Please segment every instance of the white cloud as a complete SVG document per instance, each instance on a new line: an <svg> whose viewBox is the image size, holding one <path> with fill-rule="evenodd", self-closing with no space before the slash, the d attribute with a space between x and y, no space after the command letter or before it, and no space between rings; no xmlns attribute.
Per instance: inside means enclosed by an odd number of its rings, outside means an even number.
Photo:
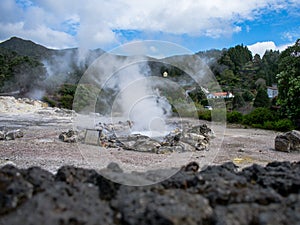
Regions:
<svg viewBox="0 0 300 225"><path fill-rule="evenodd" d="M287 44L283 45L277 46L276 45L273 41L267 41L263 42L258 42L247 46L250 51L251 51L253 56L256 54L258 54L262 57L264 54L266 50L277 50L282 51L286 49L289 46L293 45L294 43Z"/></svg>
<svg viewBox="0 0 300 225"><path fill-rule="evenodd" d="M75 47L77 44L73 37L63 32L53 30L47 27L43 26L38 26L32 29L24 29L24 22L18 22L20 23L6 24L0 23L0 27L1 33L6 33L9 37L14 36L23 37L27 39L34 40L36 43L45 45L50 48L62 48Z"/></svg>
<svg viewBox="0 0 300 225"><path fill-rule="evenodd" d="M58 48L62 46L73 46L75 41L79 41L78 44L86 46L88 48L94 48L119 42L122 39L112 31L117 30L137 30L150 33L154 32L178 35L184 34L191 36L206 36L214 38L219 38L225 36L230 36L241 31L241 27L236 24L245 20L250 20L255 18L266 10L275 10L286 7L287 3L283 0L253 0L249 1L239 0L231 0L229 4L226 0L203 1L181 0L174 1L172 0L153 0L149 1L131 0L117 0L113 1L97 0L89 0L84 2L77 0L65 0L61 1L45 0L41 1L35 0L26 0L26 7L21 7L12 0L2 0L0 10L2 27L9 26L21 29L13 32L6 29L0 31L0 39L8 38L11 35L23 35L20 37L29 38L34 36L46 46L54 46ZM69 23L65 21L73 21L75 17L75 22L80 22L80 28L72 27L75 23ZM46 34L40 32L42 27L46 32ZM66 33L71 30L73 31L72 35ZM50 39L51 35L55 36L55 40ZM39 31L35 34L30 33L35 30ZM18 25L23 22L23 26Z"/></svg>

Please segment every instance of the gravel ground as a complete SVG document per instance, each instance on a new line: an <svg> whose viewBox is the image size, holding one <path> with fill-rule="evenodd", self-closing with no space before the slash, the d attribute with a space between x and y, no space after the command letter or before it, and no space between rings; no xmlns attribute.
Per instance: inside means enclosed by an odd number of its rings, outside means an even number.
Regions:
<svg viewBox="0 0 300 225"><path fill-rule="evenodd" d="M127 165L129 170L136 170L141 171L155 168L174 167L179 167L192 160L198 162L203 166L209 164L221 164L230 160L241 167L245 167L254 163L264 165L274 160L281 161L300 161L300 153L288 153L278 152L274 150L274 140L277 132L255 129L250 129L227 127L223 137L223 127L215 127L216 138L212 140L211 146L209 151L197 152L193 154L189 153L185 154L181 153L168 154L164 155L129 151L121 149L108 149L99 147L73 143L64 143L57 138L61 132L72 128L72 119L65 117L50 117L31 115L30 114L9 116L2 113L0 120L0 127L15 128L21 128L24 132L24 137L11 141L0 141L0 164L12 163L22 168L27 168L33 166L39 166L52 172L55 172L60 167L67 164L87 168L92 168L101 169L107 166L112 161L122 164L125 169Z"/></svg>
<svg viewBox="0 0 300 225"><path fill-rule="evenodd" d="M246 129L239 126L214 124L204 121L200 121L200 123L205 123L212 128L215 133L216 138L212 139L209 151L202 151L191 153L156 154L130 151L119 149L112 149L95 146L73 143L65 143L57 139L60 133L76 126L89 126L95 122L95 118L102 122L108 119L92 115L84 116L76 115L71 111L46 107L42 102L25 99L15 99L12 97L0 97L0 128L13 129L20 129L24 131L24 137L9 141L0 141L0 165L11 163L21 168L26 168L34 166L39 166L54 173L63 165L71 165L86 168L103 169L111 162L117 162L124 171L135 171L142 172L150 170L169 168L179 168L191 161L197 161L201 167L213 164L219 165L229 161L233 162L241 168L248 166L254 163L264 165L273 161L300 161L300 153L290 153L278 152L274 150L274 140L278 132L255 129ZM199 122L191 119L185 119L184 122L193 125ZM177 117L171 119L177 121Z"/></svg>

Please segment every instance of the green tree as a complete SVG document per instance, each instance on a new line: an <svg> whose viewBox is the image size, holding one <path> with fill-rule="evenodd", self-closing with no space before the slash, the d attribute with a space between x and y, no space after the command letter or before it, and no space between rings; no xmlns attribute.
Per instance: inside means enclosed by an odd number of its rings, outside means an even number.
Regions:
<svg viewBox="0 0 300 225"><path fill-rule="evenodd" d="M278 72L278 62L280 54L279 51L267 50L264 55L261 61L261 65L259 70L258 72L257 79L260 78L262 78L266 80L266 84L269 86L270 86L275 83L276 83L276 76Z"/></svg>
<svg viewBox="0 0 300 225"><path fill-rule="evenodd" d="M228 87L233 87L239 80L239 78L234 74L232 70L226 69L226 71L225 69L221 75L221 82L219 82L223 85L230 86Z"/></svg>
<svg viewBox="0 0 300 225"><path fill-rule="evenodd" d="M233 99L232 106L233 104L233 109L235 109L245 106L245 102L243 98L240 93L236 93L234 98Z"/></svg>
<svg viewBox="0 0 300 225"><path fill-rule="evenodd" d="M281 53L279 60L279 72L277 76L279 93L278 97L278 101L281 106L281 111L282 115L299 122L300 118L300 58L300 39L298 39L295 44L287 49Z"/></svg>
<svg viewBox="0 0 300 225"><path fill-rule="evenodd" d="M262 88L259 88L256 95L253 106L256 107L263 107L268 108L270 105L270 100L267 93L266 89Z"/></svg>
<svg viewBox="0 0 300 225"><path fill-rule="evenodd" d="M243 92L242 96L243 98L246 102L250 102L254 99L254 95L252 94L253 93L248 90L247 90Z"/></svg>
<svg viewBox="0 0 300 225"><path fill-rule="evenodd" d="M186 92L190 98L191 98L193 102L197 103L201 103L204 100L206 100L206 96L204 92L200 89L202 88L197 87L191 90Z"/></svg>
<svg viewBox="0 0 300 225"><path fill-rule="evenodd" d="M234 47L228 49L228 51L223 54L219 61L220 63L225 65L229 67L229 69L233 70L234 73L238 73L239 71L247 62L252 61L252 55L251 51L246 47L248 46L238 45Z"/></svg>

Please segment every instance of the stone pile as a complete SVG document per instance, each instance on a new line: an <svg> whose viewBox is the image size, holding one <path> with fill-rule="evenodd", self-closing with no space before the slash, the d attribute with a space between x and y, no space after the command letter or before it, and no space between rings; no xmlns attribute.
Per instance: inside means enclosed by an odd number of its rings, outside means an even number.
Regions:
<svg viewBox="0 0 300 225"><path fill-rule="evenodd" d="M131 126L131 122L127 121L128 122L120 122L116 124L110 124L100 123L95 130L95 132L98 132L97 136L100 140L95 141L95 145L99 145L103 147L114 148L122 148L128 150L156 153L161 154L173 152L195 151L199 151L208 150L209 146L210 140L213 136L213 132L206 124L195 126L181 130L177 128L172 131L164 137L151 137L141 134L137 133L133 134L129 133Z"/></svg>
<svg viewBox="0 0 300 225"><path fill-rule="evenodd" d="M190 163L170 178L160 183L148 186L137 187L118 184L108 180L94 170L83 169L70 166L61 167L55 175L37 167L26 169L19 169L10 165L0 168L0 204L0 224L45 225L77 224L94 225L102 224L109 225L160 225L164 224L173 225L195 225L199 224L212 225L237 225L241 224L248 225L254 224L263 225L299 224L300 218L300 162L272 162L265 167L254 165L239 171L233 163L228 163L218 166L210 166L199 172L197 163ZM126 179L130 176L136 178L136 173L129 174L125 173L115 165L110 165L106 171L120 177L120 179Z"/></svg>
<svg viewBox="0 0 300 225"><path fill-rule="evenodd" d="M20 138L24 136L23 130L22 132L20 129L12 130L5 130L5 129L0 131L0 140L15 140L16 138Z"/></svg>

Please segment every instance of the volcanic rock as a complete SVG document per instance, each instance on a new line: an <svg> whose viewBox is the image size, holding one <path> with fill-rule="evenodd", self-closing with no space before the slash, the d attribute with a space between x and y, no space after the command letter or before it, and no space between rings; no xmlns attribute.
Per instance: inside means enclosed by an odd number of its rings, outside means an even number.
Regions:
<svg viewBox="0 0 300 225"><path fill-rule="evenodd" d="M65 132L63 132L59 135L59 139L63 141L63 142L74 143L79 141L79 132L71 129Z"/></svg>
<svg viewBox="0 0 300 225"><path fill-rule="evenodd" d="M287 152L296 151L300 151L300 131L294 130L293 130L280 135L276 136L275 141L275 150L280 151Z"/></svg>
<svg viewBox="0 0 300 225"><path fill-rule="evenodd" d="M0 140L15 140L16 138L20 138L24 136L23 130L22 132L20 129L16 129L18 130L14 130L6 131L7 130L0 131Z"/></svg>
<svg viewBox="0 0 300 225"><path fill-rule="evenodd" d="M125 122L121 122L114 124L99 123L95 129L87 129L84 143L87 144L99 145L103 147L118 148L122 148L128 150L161 154L165 154L174 152L197 151L208 150L210 140L213 136L212 130L205 124L191 127L191 128L181 130L177 128L172 131L164 137L151 137L137 133L131 134L130 128L131 128L133 122L127 121ZM61 134L60 138L68 142L72 142L76 140L76 134L72 133L74 131L69 131L69 132Z"/></svg>
<svg viewBox="0 0 300 225"><path fill-rule="evenodd" d="M121 185L108 180L94 170L83 169L70 166L64 166L54 175L40 168L19 169L13 166L5 166L0 169L0 224L10 224L35 225L44 224L48 225L75 224L125 224L142 225L151 224L156 225L165 224L176 225L181 224L194 225L199 224L212 225L231 224L235 225L246 224L256 224L260 225L271 224L299 224L300 218L300 162L273 162L264 167L255 164L240 171L235 164L229 162L219 166L209 166L198 172L198 163L192 162L177 171L175 175L160 183L141 187ZM136 176L136 174L122 172L120 168L115 163L108 166L105 170L127 179L127 175Z"/></svg>
<svg viewBox="0 0 300 225"><path fill-rule="evenodd" d="M156 152L158 148L159 149L161 145L160 145L159 141L157 141L148 137L149 136L139 135L134 135L134 138L130 138L128 139L129 141L122 142L124 145L124 149L130 150L134 150L144 152ZM134 139L136 140L131 140Z"/></svg>

